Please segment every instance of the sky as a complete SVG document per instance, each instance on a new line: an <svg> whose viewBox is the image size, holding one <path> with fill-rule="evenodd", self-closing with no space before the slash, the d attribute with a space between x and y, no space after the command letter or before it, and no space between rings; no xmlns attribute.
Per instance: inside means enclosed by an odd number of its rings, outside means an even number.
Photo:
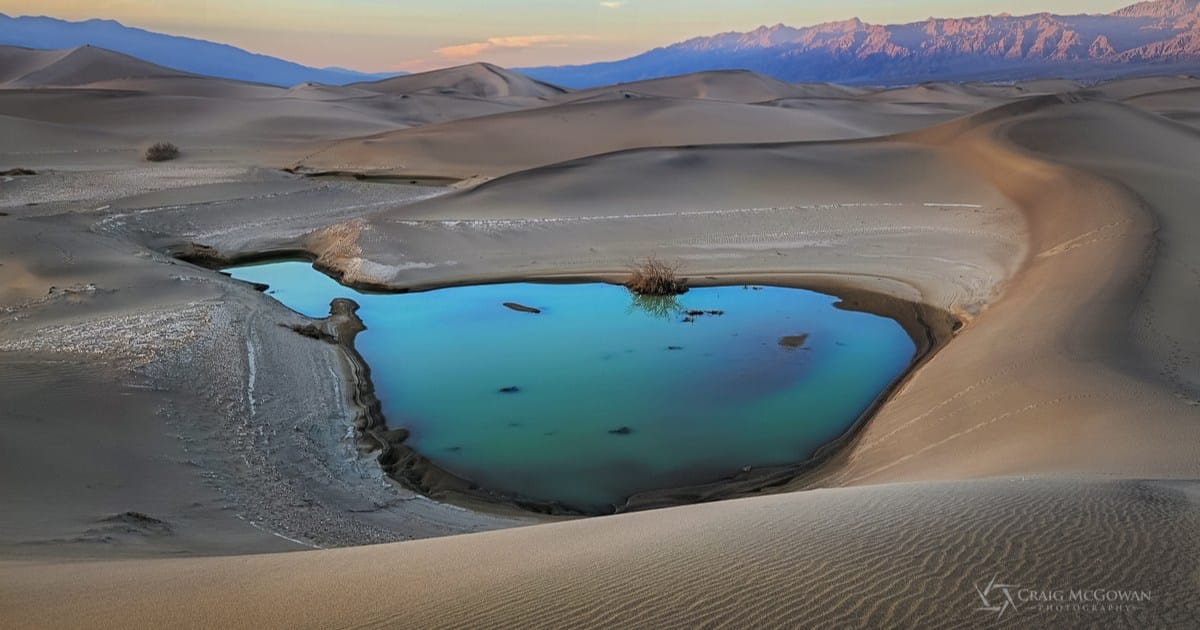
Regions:
<svg viewBox="0 0 1200 630"><path fill-rule="evenodd" d="M484 60L508 67L573 64L618 59L693 37L780 23L796 27L855 17L874 23L912 22L929 17L957 17L1003 13L1100 13L1131 4L1133 0L748 0L0 0L0 12L10 15L44 15L72 20L104 18L155 31L216 41L318 67L337 66L364 71L417 71Z"/></svg>

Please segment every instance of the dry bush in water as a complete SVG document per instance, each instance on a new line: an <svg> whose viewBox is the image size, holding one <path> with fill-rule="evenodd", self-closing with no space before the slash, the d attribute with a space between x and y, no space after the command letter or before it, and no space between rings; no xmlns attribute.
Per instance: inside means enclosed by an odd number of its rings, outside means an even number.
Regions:
<svg viewBox="0 0 1200 630"><path fill-rule="evenodd" d="M676 274L678 266L667 263L659 259L651 257L636 264L626 287L635 293L641 295L677 295L687 292L686 280L678 278Z"/></svg>
<svg viewBox="0 0 1200 630"><path fill-rule="evenodd" d="M180 152L177 146L168 142L157 142L146 148L144 155L145 160L152 162L159 162L172 160L178 157Z"/></svg>

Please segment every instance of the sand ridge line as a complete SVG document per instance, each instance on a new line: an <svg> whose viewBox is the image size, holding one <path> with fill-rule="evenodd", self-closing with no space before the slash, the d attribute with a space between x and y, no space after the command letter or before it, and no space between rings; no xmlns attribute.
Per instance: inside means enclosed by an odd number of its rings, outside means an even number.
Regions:
<svg viewBox="0 0 1200 630"><path fill-rule="evenodd" d="M683 217L695 217L809 210L826 210L843 208L904 207L913 204L892 202L850 202L846 203L810 204L787 206L761 207L708 210L634 213L614 215L480 219L384 219L383 223L414 226L418 227L433 224L448 226L464 226L481 225L486 226L512 224L517 225L544 223L568 223L572 222ZM985 207L977 204L931 204L925 203L924 207L947 207L980 208Z"/></svg>

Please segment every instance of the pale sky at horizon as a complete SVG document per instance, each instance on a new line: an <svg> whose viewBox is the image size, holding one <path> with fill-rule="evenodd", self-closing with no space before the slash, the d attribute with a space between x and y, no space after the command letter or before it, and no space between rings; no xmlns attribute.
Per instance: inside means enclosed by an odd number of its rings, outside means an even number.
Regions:
<svg viewBox="0 0 1200 630"><path fill-rule="evenodd" d="M930 17L959 17L1007 12L1104 13L1132 3L1136 0L922 0L918 1L842 0L836 2L801 0L341 0L0 0L0 12L11 16L42 15L71 20L102 18L149 30L216 41L318 67L339 66L365 71L421 70L483 60L510 67L570 64L619 59L695 36L734 30L743 31L780 22L796 27L855 17L874 23L912 22Z"/></svg>

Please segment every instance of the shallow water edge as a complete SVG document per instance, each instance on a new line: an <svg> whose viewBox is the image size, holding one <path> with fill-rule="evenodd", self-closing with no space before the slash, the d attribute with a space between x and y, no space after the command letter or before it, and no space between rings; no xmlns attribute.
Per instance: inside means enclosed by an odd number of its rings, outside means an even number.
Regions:
<svg viewBox="0 0 1200 630"><path fill-rule="evenodd" d="M955 318L940 309L854 286L856 280L865 284L864 279L804 275L790 273L692 278L693 287L736 284L752 284L811 290L838 298L836 308L882 316L898 322L913 342L915 350L911 362L841 436L823 445L805 460L789 464L755 468L709 482L687 486L646 491L632 495L614 511L621 512L740 497L765 492L786 485L794 487L800 478L853 442L862 427L884 402L904 385L916 369L951 338L959 325ZM358 305L348 298L335 299L328 317L312 320L314 329L298 332L339 345L345 357L356 416L354 420L359 446L365 452L379 451L378 462L386 473L401 485L435 499L486 512L567 515L603 514L613 511L582 511L560 503L482 488L441 468L406 443L408 431L402 428L389 428L371 378L370 367L355 347L355 339L364 326L356 313ZM546 283L614 282L616 274L590 277L570 276L521 278L516 281ZM272 252L276 255L241 257L234 263L294 261L298 258L312 262L311 256L277 255L285 252ZM388 293L407 293L409 289L374 286L350 288ZM419 290L476 284L498 284L490 280L451 283ZM338 280L337 275L314 264L317 269ZM221 259L219 267L230 266L230 261Z"/></svg>

